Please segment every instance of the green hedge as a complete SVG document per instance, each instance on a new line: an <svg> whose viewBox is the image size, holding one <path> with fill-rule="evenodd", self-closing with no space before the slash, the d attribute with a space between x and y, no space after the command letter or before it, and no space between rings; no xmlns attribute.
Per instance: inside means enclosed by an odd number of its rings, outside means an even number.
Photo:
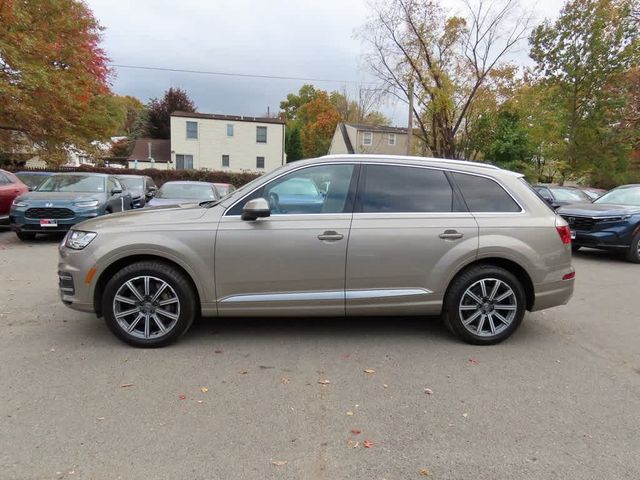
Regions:
<svg viewBox="0 0 640 480"><path fill-rule="evenodd" d="M93 167L83 165L79 167L26 168L5 166L4 168L10 171L24 171L71 172L85 172L106 173L116 175L124 175L128 174L139 175L146 175L152 177L157 185L160 186L168 181L186 180L193 181L200 181L220 183L230 183L238 188L261 175L247 172L243 173L236 173L220 171L186 170L130 169Z"/></svg>

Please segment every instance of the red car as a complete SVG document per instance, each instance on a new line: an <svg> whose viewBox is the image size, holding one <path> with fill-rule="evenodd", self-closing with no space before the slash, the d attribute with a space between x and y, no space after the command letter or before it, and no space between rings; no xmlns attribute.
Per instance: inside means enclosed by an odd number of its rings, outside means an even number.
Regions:
<svg viewBox="0 0 640 480"><path fill-rule="evenodd" d="M0 224L8 223L9 218L9 214L13 200L17 197L29 191L28 187L23 183L13 174L7 171L0 169Z"/></svg>

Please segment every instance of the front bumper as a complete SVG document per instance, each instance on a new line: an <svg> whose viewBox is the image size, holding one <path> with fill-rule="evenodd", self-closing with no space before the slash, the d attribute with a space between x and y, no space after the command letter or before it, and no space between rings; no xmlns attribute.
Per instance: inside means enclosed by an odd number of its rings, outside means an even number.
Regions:
<svg viewBox="0 0 640 480"><path fill-rule="evenodd" d="M56 219L57 226L41 226L41 219L27 218L22 212L12 212L9 219L10 226L12 230L18 232L41 233L62 233L66 232L75 225L83 221L94 218L100 215L99 211L95 210L80 212L74 212L74 218Z"/></svg>
<svg viewBox="0 0 640 480"><path fill-rule="evenodd" d="M59 259L58 268L59 290L60 297L63 303L69 308L83 312L94 313L95 309L93 299L93 289L97 276L94 278L86 276L94 265L94 257L87 250L74 250L67 248L62 243L59 247Z"/></svg>
<svg viewBox="0 0 640 480"><path fill-rule="evenodd" d="M575 231L576 237L572 240L572 244L578 246L605 249L625 249L629 248L631 241L631 237L629 234L629 228L622 230L618 229L594 231L585 231L577 230Z"/></svg>

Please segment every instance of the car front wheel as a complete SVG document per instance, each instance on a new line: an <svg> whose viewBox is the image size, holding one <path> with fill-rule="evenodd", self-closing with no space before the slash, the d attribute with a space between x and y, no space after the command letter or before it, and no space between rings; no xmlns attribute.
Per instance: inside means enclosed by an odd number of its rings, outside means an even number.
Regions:
<svg viewBox="0 0 640 480"><path fill-rule="evenodd" d="M31 232L18 232L20 231L16 232L17 237L22 241L31 241L35 239L36 238L36 234Z"/></svg>
<svg viewBox="0 0 640 480"><path fill-rule="evenodd" d="M146 261L132 264L124 268L113 276L106 285L102 301L103 312L108 326L114 334L127 343L137 347L160 347L172 343L185 333L193 322L196 312L196 299L191 282L178 269L160 262Z"/></svg>
<svg viewBox="0 0 640 480"><path fill-rule="evenodd" d="M640 263L640 232L633 237L631 244L627 253L627 260L628 260L634 263Z"/></svg>
<svg viewBox="0 0 640 480"><path fill-rule="evenodd" d="M519 280L510 272L502 268L490 265L480 265L471 268L455 278L448 291L445 301L445 319L453 332L462 339L468 343L480 345L499 343L508 337L516 330L523 319L526 307L524 290Z"/></svg>

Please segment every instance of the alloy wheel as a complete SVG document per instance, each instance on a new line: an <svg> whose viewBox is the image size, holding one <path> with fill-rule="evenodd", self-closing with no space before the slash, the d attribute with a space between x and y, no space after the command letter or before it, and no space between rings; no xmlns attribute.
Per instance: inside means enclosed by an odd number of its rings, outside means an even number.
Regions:
<svg viewBox="0 0 640 480"><path fill-rule="evenodd" d="M113 313L116 320L121 329L128 334L141 339L149 339L162 337L168 334L177 324L180 314L180 301L175 291L165 280L152 276L138 276L123 283L117 291L113 301Z"/></svg>
<svg viewBox="0 0 640 480"><path fill-rule="evenodd" d="M477 281L467 288L462 296L458 309L460 318L465 329L475 335L485 337L492 337L501 333L512 323L516 315L518 307L516 295L511 287L503 281L495 278L486 278Z"/></svg>

